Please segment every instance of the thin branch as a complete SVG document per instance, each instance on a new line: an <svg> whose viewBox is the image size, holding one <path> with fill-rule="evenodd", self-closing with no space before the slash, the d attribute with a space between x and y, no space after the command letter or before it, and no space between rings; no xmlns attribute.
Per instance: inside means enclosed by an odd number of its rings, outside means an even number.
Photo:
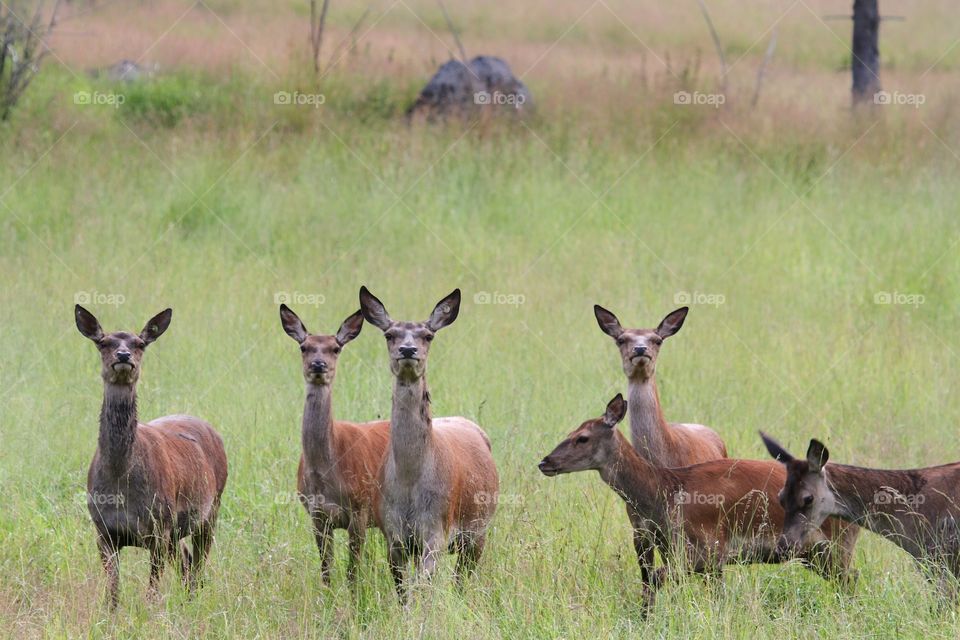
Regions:
<svg viewBox="0 0 960 640"><path fill-rule="evenodd" d="M767 67L773 56L777 44L778 34L778 26L775 26L772 32L770 41L766 50L763 58L757 72L755 90L751 100L751 107L755 107L758 103L761 90Z"/></svg>
<svg viewBox="0 0 960 640"><path fill-rule="evenodd" d="M715 29L706 6L703 0L697 0L699 6L707 25L712 38L720 60L721 68L721 77L720 92L725 94L727 78L727 65L723 49L718 35Z"/></svg>
<svg viewBox="0 0 960 640"><path fill-rule="evenodd" d="M329 6L329 0L323 0L319 21L317 20L316 11L316 0L310 0L311 17L310 18L310 36L312 48L315 73L320 74L320 58L326 18Z"/></svg>
<svg viewBox="0 0 960 640"><path fill-rule="evenodd" d="M460 51L461 57L464 64L468 63L467 55L458 33L448 13L443 0L437 0L452 35Z"/></svg>
<svg viewBox="0 0 960 640"><path fill-rule="evenodd" d="M372 6L368 5L366 9L354 25L348 34L338 44L330 58L330 60L324 68L321 74L321 77L326 75L342 58L344 50L347 46L353 40L363 24L372 11Z"/></svg>

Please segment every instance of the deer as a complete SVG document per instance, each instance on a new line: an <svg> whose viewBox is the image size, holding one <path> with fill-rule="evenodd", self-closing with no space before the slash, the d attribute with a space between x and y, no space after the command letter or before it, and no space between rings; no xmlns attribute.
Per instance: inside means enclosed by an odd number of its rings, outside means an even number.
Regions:
<svg viewBox="0 0 960 640"><path fill-rule="evenodd" d="M359 310L344 320L335 335L317 335L309 333L301 319L286 304L280 304L280 317L284 332L299 344L302 362L302 373L306 383L306 395L301 428L302 453L297 472L298 497L309 515L321 562L321 576L324 584L329 586L333 551L334 529L347 530L350 556L347 571L348 580L351 585L355 584L367 529L379 526L378 508L380 497L379 472L389 439L390 421L356 423L333 420L332 390L337 364L342 348L360 334L364 319Z"/></svg>
<svg viewBox="0 0 960 640"><path fill-rule="evenodd" d="M788 549L805 543L810 534L827 518L838 518L865 528L888 539L913 556L929 578L937 581L941 601L956 603L958 599L957 582L960 575L960 462L931 467L905 470L885 470L829 463L829 450L820 440L811 439L805 458L795 458L775 440L761 431L761 437L770 455L784 466L787 474L778 498L785 512L785 524L780 544Z"/></svg>
<svg viewBox="0 0 960 640"><path fill-rule="evenodd" d="M477 424L463 417L433 418L426 374L429 349L436 333L454 322L459 314L461 294L457 288L438 303L425 322L405 322L392 320L382 302L364 286L359 290L360 306L365 320L382 331L386 342L390 371L394 378L389 440L380 475L382 494L380 505L383 532L387 541L390 570L401 602L407 597L404 570L411 558L415 569L413 577L429 581L435 569L438 555L445 550L457 554L455 575L458 588L462 588L466 577L474 573L483 553L487 529L494 515L499 494L499 480L490 440Z"/></svg>
<svg viewBox="0 0 960 640"><path fill-rule="evenodd" d="M601 417L585 421L562 441L539 464L539 470L547 477L593 469L646 523L666 565L643 585L644 612L652 606L657 591L671 576L683 571L715 577L722 575L723 566L730 563L779 563L791 557L799 558L825 578L845 583L858 530L832 519L822 523L805 544L786 555L778 543L784 522L784 512L775 498L785 476L782 466L768 460L742 460L723 458L684 467L668 468L657 466L637 452L616 427L627 413L627 403L619 392L609 403ZM823 541L837 541L830 554L824 553Z"/></svg>
<svg viewBox="0 0 960 640"><path fill-rule="evenodd" d="M690 308L684 306L666 315L655 329L624 329L615 314L599 305L594 305L594 313L600 329L614 340L621 355L623 372L627 376L631 438L636 451L649 462L658 467L682 467L728 457L725 444L717 433L708 427L699 424L669 423L663 413L655 380L656 364L663 340L679 332ZM644 585L650 582L654 565L655 538L641 515L633 511L629 500L625 506L634 529L633 539Z"/></svg>
<svg viewBox="0 0 960 640"><path fill-rule="evenodd" d="M101 357L101 375L104 385L97 447L88 472L87 504L96 532L97 545L108 583L110 609L115 609L119 602L119 551L126 546L146 548L150 555L149 597L156 598L165 560L179 561L182 582L192 596L201 581L202 569L209 555L222 496L228 476L227 459L221 437L209 423L189 415L169 415L144 423L139 422L136 391L144 351L168 329L173 313L169 307L149 320L140 333L119 332L105 333L94 315L79 305L75 306L75 322L80 333L95 344Z"/></svg>

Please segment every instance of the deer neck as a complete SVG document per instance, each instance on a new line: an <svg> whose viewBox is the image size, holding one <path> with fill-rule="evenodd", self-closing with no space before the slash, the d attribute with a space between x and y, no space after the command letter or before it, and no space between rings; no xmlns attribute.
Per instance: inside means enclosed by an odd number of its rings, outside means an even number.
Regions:
<svg viewBox="0 0 960 640"><path fill-rule="evenodd" d="M432 420L430 405L430 397L425 377L421 377L415 381L410 382L395 380L393 394L390 435L390 450L397 478L401 481L412 481L419 477L425 463L430 460L433 445Z"/></svg>
<svg viewBox="0 0 960 640"><path fill-rule="evenodd" d="M665 471L656 467L638 453L630 443L618 431L615 435L617 446L615 454L599 471L602 479L641 515L665 526L666 522L664 497L667 486Z"/></svg>
<svg viewBox="0 0 960 640"><path fill-rule="evenodd" d="M667 423L661 407L655 379L651 377L646 379L630 378L628 388L629 420L632 444L638 452L649 461L660 467L675 466L670 456L671 446Z"/></svg>
<svg viewBox="0 0 960 640"><path fill-rule="evenodd" d="M104 396L100 416L98 447L107 468L115 475L122 475L129 467L136 435L138 420L135 386L106 383L104 389Z"/></svg>
<svg viewBox="0 0 960 640"><path fill-rule="evenodd" d="M331 385L307 384L307 390L302 423L302 444L305 464L309 467L328 467L333 459L333 437L332 433L333 427L332 391Z"/></svg>

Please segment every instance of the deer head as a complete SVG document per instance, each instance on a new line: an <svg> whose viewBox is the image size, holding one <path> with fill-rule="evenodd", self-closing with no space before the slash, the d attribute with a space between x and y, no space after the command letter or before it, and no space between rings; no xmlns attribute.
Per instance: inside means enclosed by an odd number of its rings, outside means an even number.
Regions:
<svg viewBox="0 0 960 640"><path fill-rule="evenodd" d="M456 289L438 303L426 322L411 322L393 321L380 301L363 286L359 293L361 310L364 318L383 332L386 339L391 371L398 381L408 384L420 380L425 374L430 345L437 331L453 323L458 316L461 298L460 290Z"/></svg>
<svg viewBox="0 0 960 640"><path fill-rule="evenodd" d="M304 324L296 314L284 304L280 304L280 319L285 332L299 344L302 357L303 374L307 384L326 385L332 384L335 377L336 366L342 347L360 335L363 323L363 316L359 310L344 320L336 335L315 335L308 332Z"/></svg>
<svg viewBox="0 0 960 640"><path fill-rule="evenodd" d="M95 316L80 305L75 305L76 324L81 334L94 342L100 352L102 363L101 376L106 383L121 385L134 385L139 377L141 359L147 346L165 332L169 325L172 315L172 310L168 308L150 319L139 334L120 332L105 334Z"/></svg>
<svg viewBox="0 0 960 640"><path fill-rule="evenodd" d="M653 378L657 359L663 340L679 331L683 324L689 307L682 307L670 313L664 318L656 329L623 329L615 314L598 305L594 305L595 316L602 331L613 338L621 354L623 370L628 378L644 381Z"/></svg>
<svg viewBox="0 0 960 640"><path fill-rule="evenodd" d="M587 470L599 470L609 463L618 452L618 446L615 440L616 434L616 426L625 416L627 409L627 403L619 392L608 404L603 416L584 422L581 426L571 433L547 456L539 463L539 468L543 474L549 476Z"/></svg>
<svg viewBox="0 0 960 640"><path fill-rule="evenodd" d="M836 498L829 486L824 468L829 458L829 451L819 440L811 439L805 459L796 459L772 438L761 432L761 437L770 455L785 465L787 471L787 475L783 489L779 492L779 501L785 512L785 518L781 546L795 547L804 543L808 536L818 531L823 522L836 510Z"/></svg>

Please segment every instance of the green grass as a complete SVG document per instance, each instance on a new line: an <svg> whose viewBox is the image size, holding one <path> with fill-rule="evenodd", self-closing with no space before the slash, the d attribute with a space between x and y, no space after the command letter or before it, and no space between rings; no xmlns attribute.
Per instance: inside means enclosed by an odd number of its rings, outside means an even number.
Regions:
<svg viewBox="0 0 960 640"><path fill-rule="evenodd" d="M658 379L668 418L715 426L736 457L761 457L760 427L798 451L814 436L826 440L836 461L888 467L922 466L958 459L960 358L957 160L907 114L892 112L877 123L827 113L814 132L736 111L692 112L663 102L641 111L611 106L612 121L577 121L574 105L511 127L408 127L400 118L411 84L335 84L328 109L303 111L272 105L273 85L178 76L135 93L120 109L75 106L69 100L79 80L50 73L42 77L0 138L0 358L0 629L17 637L185 637L207 633L227 637L855 637L957 637L957 612L935 614L930 591L902 551L864 534L855 559L862 578L850 597L796 566L729 568L720 589L693 579L665 589L649 619L640 618L639 579L622 502L592 473L547 479L535 464L564 436L625 387L614 346L596 327L590 306L601 302L632 326L652 326L687 292L723 295L723 305L694 305L684 329L662 349ZM313 331L331 332L356 308L358 286L366 283L398 318L424 319L438 298L459 285L466 299L457 323L437 336L429 373L436 415L463 414L480 422L491 437L504 492L479 575L461 596L450 587L450 559L412 612L396 606L380 534L371 533L360 594L354 600L344 587L345 539L340 533L333 588L323 589L306 515L293 499L303 393L299 354L279 325L275 296L281 292L323 297L322 305L291 304ZM210 420L224 436L231 468L206 588L188 602L168 571L159 604L144 602L148 560L141 550L123 552L121 610L112 616L103 608L103 579L85 506L78 500L95 443L101 388L95 351L74 329L71 309L76 295L123 296L123 304L89 303L107 330L136 329L164 306L174 307L172 327L148 352L139 396L142 418L184 411ZM381 336L369 325L341 357L335 389L336 415L358 421L389 415L391 382ZM879 291L924 295L920 306L874 304ZM519 306L473 304L481 291L523 295ZM955 127L924 113L942 138L954 145Z"/></svg>

